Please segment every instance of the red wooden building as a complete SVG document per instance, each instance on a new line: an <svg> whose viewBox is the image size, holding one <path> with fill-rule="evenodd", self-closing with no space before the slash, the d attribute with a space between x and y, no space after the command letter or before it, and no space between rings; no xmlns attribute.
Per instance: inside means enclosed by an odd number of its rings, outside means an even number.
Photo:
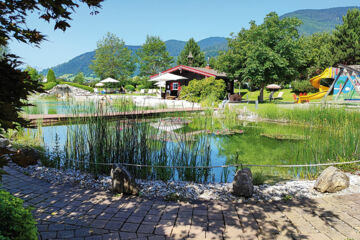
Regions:
<svg viewBox="0 0 360 240"><path fill-rule="evenodd" d="M184 77L188 79L171 81L166 81L165 87L166 91L166 96L171 96L178 97L180 93L182 86L187 86L191 80L199 80L210 77L214 77L217 79L222 79L226 82L227 86L227 91L231 94L233 94L233 81L229 81L225 73L221 73L216 71L217 70L212 69L208 66L204 68L200 67L194 67L182 65L177 66L164 71L160 74L169 73L170 73ZM150 79L157 77L159 74L157 74L150 77Z"/></svg>

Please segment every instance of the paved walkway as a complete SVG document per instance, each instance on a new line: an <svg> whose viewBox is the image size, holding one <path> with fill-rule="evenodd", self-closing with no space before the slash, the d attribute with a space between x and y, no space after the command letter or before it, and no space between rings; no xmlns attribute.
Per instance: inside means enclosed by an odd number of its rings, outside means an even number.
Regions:
<svg viewBox="0 0 360 240"><path fill-rule="evenodd" d="M179 203L145 199L138 197L123 197L104 192L98 192L67 186L56 186L20 173L9 167L4 168L10 175L3 175L3 187L16 196L25 200L26 204L36 207L34 214L37 221L41 239L191 239L317 239L321 240L334 239L360 239L360 194L311 200L280 202L251 202L245 203L217 202Z"/></svg>

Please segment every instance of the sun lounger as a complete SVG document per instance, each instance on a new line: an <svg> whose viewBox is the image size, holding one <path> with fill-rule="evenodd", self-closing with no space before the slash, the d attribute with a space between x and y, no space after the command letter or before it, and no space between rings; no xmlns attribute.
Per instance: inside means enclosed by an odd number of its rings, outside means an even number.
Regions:
<svg viewBox="0 0 360 240"><path fill-rule="evenodd" d="M278 100L282 99L282 97L284 93L285 92L278 92L280 93L276 96L278 97L273 98L274 100Z"/></svg>

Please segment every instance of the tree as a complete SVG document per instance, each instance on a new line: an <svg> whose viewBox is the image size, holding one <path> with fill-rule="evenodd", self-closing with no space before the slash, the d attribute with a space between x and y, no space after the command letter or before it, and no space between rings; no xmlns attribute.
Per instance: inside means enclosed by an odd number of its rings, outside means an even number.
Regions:
<svg viewBox="0 0 360 240"><path fill-rule="evenodd" d="M263 92L265 85L273 83L287 83L299 75L298 69L302 61L301 47L298 40L299 38L298 28L301 24L301 21L295 18L288 18L280 19L276 13L272 12L265 17L264 23L260 25L256 25L254 21L250 22L250 28L241 30L237 36L233 36L228 40L229 50L218 57L217 69L226 72L230 79L238 79L243 82L248 82L253 86L260 88L260 93L259 100L263 102Z"/></svg>
<svg viewBox="0 0 360 240"><path fill-rule="evenodd" d="M75 77L73 81L76 83L80 84L84 84L85 80L85 78L83 72L79 72Z"/></svg>
<svg viewBox="0 0 360 240"><path fill-rule="evenodd" d="M310 78L317 75L321 72L326 68L333 66L334 62L334 57L332 49L332 34L324 32L325 33L316 33L310 36L304 36L299 39L300 45L302 48L302 62L299 68L300 75L300 79L308 80Z"/></svg>
<svg viewBox="0 0 360 240"><path fill-rule="evenodd" d="M59 0L55 1L49 0L19 0L15 1L1 1L0 6L0 45L2 50L7 45L7 41L14 39L29 44L33 44L39 46L42 41L45 40L45 36L35 29L27 28L26 19L29 12L38 15L43 19L49 22L54 21L54 28L65 31L71 25L67 22L71 20L71 15L79 5L74 0ZM29 75L19 69L19 64L18 57L11 54L4 53L0 60L0 70L1 74L0 81L0 109L2 110L0 114L0 127L6 130L10 128L15 128L19 126L26 126L28 122L19 115L23 106L26 106L27 95L36 91L41 93L42 89L40 83L36 81L32 81ZM81 0L77 2L86 3L92 9L92 14L97 14L96 8L100 7L100 3L104 0Z"/></svg>
<svg viewBox="0 0 360 240"><path fill-rule="evenodd" d="M18 68L21 64L14 55L6 55L4 58L0 59L0 66L1 78L0 82L1 86L0 91L0 127L6 130L15 128L19 125L26 127L27 121L20 116L19 112L21 111L23 106L29 106L25 102L29 93L42 92L41 88L37 81L32 81L29 75Z"/></svg>
<svg viewBox="0 0 360 240"><path fill-rule="evenodd" d="M54 71L51 69L49 69L47 75L47 82L56 82L56 77Z"/></svg>
<svg viewBox="0 0 360 240"><path fill-rule="evenodd" d="M43 77L43 75L39 73L36 69L30 66L27 66L24 71L27 72L30 77L31 80L37 82L41 82L41 81Z"/></svg>
<svg viewBox="0 0 360 240"><path fill-rule="evenodd" d="M202 52L201 51L199 46L193 38L192 38L190 39L189 39L184 48L181 52L178 58L177 63L179 65L186 65L196 67L202 67L206 65L206 62L204 53ZM194 59L189 59L189 56L190 52L193 58Z"/></svg>
<svg viewBox="0 0 360 240"><path fill-rule="evenodd" d="M166 49L166 45L159 37L155 36L147 36L146 42L142 46L137 52L138 59L140 66L140 76L148 76L156 74L169 68L173 62L173 58L169 54L169 53Z"/></svg>
<svg viewBox="0 0 360 240"><path fill-rule="evenodd" d="M94 60L90 67L95 72L97 76L103 79L110 77L116 79L123 80L133 74L135 70L135 62L132 56L132 52L126 47L124 41L119 38L114 34L108 32L105 37L97 43L97 47Z"/></svg>
<svg viewBox="0 0 360 240"><path fill-rule="evenodd" d="M347 15L343 17L343 24L336 26L332 43L333 43L333 49L335 56L335 62L347 65L358 64L360 63L360 27L359 29L360 23L360 10L356 8L350 9L347 13Z"/></svg>

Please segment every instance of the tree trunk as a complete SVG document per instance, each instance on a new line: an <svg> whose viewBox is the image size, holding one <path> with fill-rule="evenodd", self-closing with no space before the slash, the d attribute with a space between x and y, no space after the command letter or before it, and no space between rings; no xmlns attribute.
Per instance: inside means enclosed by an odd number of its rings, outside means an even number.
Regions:
<svg viewBox="0 0 360 240"><path fill-rule="evenodd" d="M260 89L260 94L258 98L258 100L260 103L264 102L264 96L263 91L264 93L264 88L263 85Z"/></svg>

